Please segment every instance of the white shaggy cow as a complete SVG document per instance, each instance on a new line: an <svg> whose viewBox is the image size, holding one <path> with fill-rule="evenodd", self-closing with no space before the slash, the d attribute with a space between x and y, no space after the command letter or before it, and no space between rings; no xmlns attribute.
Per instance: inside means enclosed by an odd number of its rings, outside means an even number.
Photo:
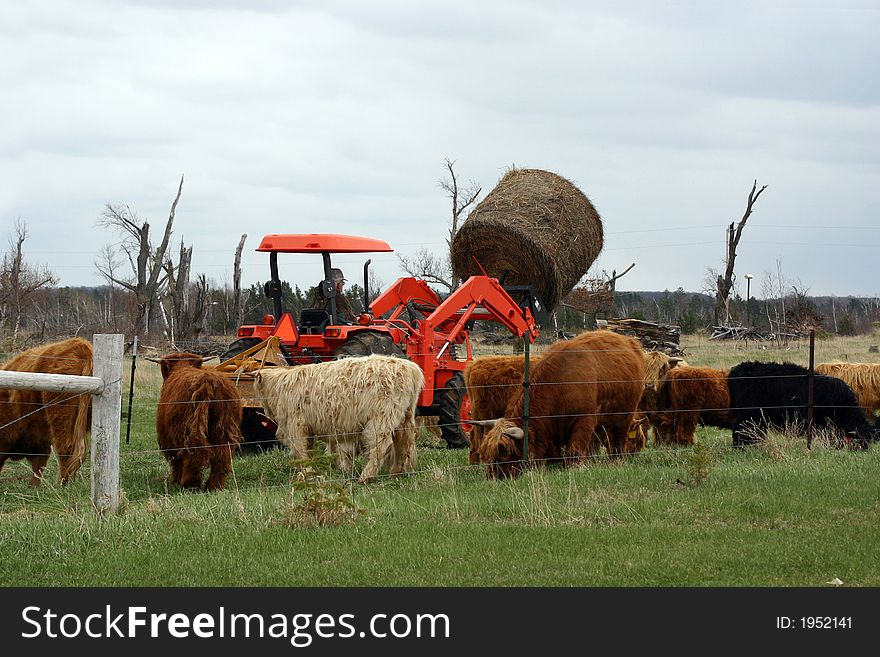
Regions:
<svg viewBox="0 0 880 657"><path fill-rule="evenodd" d="M353 457L362 446L366 460L359 479L365 483L376 476L384 464L390 465L391 474L413 471L415 463L416 405L424 384L424 376L421 367L406 359L381 354L292 367L266 368L255 374L255 389L267 413L278 424L278 436L288 447L296 459L307 458L310 438L320 438L338 453L338 466L347 473L353 469Z"/></svg>

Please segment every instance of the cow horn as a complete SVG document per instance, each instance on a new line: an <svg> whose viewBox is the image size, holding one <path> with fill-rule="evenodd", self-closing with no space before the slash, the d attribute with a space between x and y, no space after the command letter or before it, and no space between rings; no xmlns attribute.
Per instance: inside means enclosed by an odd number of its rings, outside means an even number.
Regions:
<svg viewBox="0 0 880 657"><path fill-rule="evenodd" d="M160 359L151 357L144 357L145 360L156 363L160 363L161 361Z"/></svg>
<svg viewBox="0 0 880 657"><path fill-rule="evenodd" d="M472 420L468 420L468 424L474 425L476 426L487 427L491 428L495 426L500 419L480 420L476 420L470 419Z"/></svg>
<svg viewBox="0 0 880 657"><path fill-rule="evenodd" d="M524 439L524 430L518 427L514 426L513 427L509 427L503 430L503 434L514 439L519 440Z"/></svg>
<svg viewBox="0 0 880 657"><path fill-rule="evenodd" d="M210 356L202 357L201 362L203 363L213 359L217 356Z"/></svg>

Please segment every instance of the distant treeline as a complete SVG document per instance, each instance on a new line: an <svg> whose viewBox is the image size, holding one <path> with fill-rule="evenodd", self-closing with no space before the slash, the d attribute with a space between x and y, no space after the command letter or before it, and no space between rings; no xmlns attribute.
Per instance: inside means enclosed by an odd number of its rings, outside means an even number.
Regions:
<svg viewBox="0 0 880 657"><path fill-rule="evenodd" d="M17 348L61 337L111 332L131 335L136 309L132 294L118 287L100 286L96 287L50 287L37 290L27 298L19 313L0 297L0 346L8 350L15 315L19 317ZM813 297L795 292L784 298L763 299L751 298L747 306L744 299L735 296L730 305L731 323L771 332L802 332L812 325L833 334L850 335L869 333L880 320L880 297ZM711 330L714 325L714 305L712 296L679 290L616 292L612 310L606 313L584 313L563 304L555 312L556 328L569 332L592 328L597 318L634 318L676 325L685 333ZM228 287L209 287L199 295L193 294L191 303L201 303L203 311L189 314L194 319L185 326L178 320L175 334L178 345L197 344L214 336L233 336L240 324L260 323L265 315L274 313L272 301L263 294L263 283L257 282L242 290L242 317L234 317L232 290ZM282 307L298 318L302 309L311 304L311 290L284 282L282 286ZM151 318L150 331L141 339L157 344L167 338L170 315ZM355 313L363 310L363 288L352 283L346 294Z"/></svg>
<svg viewBox="0 0 880 657"><path fill-rule="evenodd" d="M729 324L753 327L762 332L803 332L811 327L820 328L829 333L840 335L853 335L871 332L876 322L880 322L880 297L855 297L809 296L794 290L790 295L778 298L758 299L752 296L747 305L745 299L738 296L731 299ZM598 318L629 318L660 322L679 326L684 334L694 333L702 330L709 331L715 326L713 297L704 293L687 292L680 288L674 291L651 291L615 292L613 311L596 314L583 313L564 305L557 310L557 320L560 329L568 331L589 326Z"/></svg>
<svg viewBox="0 0 880 657"><path fill-rule="evenodd" d="M119 287L104 286L90 287L47 287L36 290L16 306L0 285L0 352L15 350L61 337L90 336L99 333L121 333L131 339L137 311L134 295ZM149 329L140 337L145 345L167 343L173 331L176 346L197 345L213 336L233 336L240 324L261 323L265 315L274 313L272 301L263 292L263 282L254 283L242 291L242 318L235 317L232 289L228 286L215 287L202 281L202 290L194 283L190 294L184 297L185 308L181 309L176 322L169 304L157 303L158 311L149 318ZM298 318L302 309L311 305L311 289L302 289L282 282L282 307ZM345 293L353 310L359 313L363 308L363 287L352 283ZM17 340L12 345L14 332Z"/></svg>

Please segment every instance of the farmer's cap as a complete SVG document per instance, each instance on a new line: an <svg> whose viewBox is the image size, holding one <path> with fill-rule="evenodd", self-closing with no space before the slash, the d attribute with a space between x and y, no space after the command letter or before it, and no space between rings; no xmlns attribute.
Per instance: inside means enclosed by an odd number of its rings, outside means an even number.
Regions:
<svg viewBox="0 0 880 657"><path fill-rule="evenodd" d="M331 281L336 282L341 281L345 282L346 280L343 273L341 269L335 268L331 268L330 273L330 277Z"/></svg>

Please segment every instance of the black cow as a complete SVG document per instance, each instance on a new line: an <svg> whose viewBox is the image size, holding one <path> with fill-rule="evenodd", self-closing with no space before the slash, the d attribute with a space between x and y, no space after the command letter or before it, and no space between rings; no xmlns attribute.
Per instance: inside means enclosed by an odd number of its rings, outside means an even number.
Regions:
<svg viewBox="0 0 880 657"><path fill-rule="evenodd" d="M770 427L781 428L791 421L805 421L807 417L808 385L808 368L790 363L746 361L731 368L728 377L734 447L755 443L755 436L743 432L751 426L765 430ZM876 440L878 429L867 421L854 393L846 383L834 377L814 375L813 422L816 427L831 426L844 433L854 446L866 448L870 440Z"/></svg>

